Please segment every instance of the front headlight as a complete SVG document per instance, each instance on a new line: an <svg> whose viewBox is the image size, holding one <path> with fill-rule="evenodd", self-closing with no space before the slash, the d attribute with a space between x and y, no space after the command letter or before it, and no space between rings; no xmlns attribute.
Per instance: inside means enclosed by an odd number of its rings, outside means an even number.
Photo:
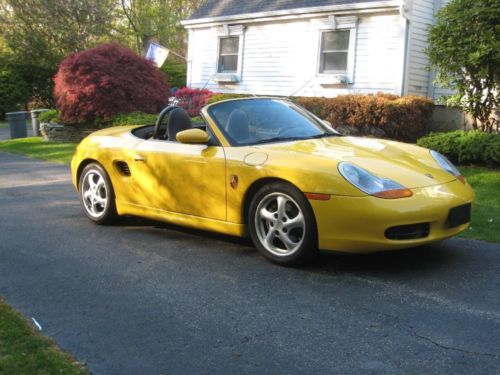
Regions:
<svg viewBox="0 0 500 375"><path fill-rule="evenodd" d="M391 199L409 197L413 195L411 191L403 186L392 180L376 176L364 169L351 163L341 162L338 167L340 173L345 179L359 189L367 194L381 198Z"/></svg>
<svg viewBox="0 0 500 375"><path fill-rule="evenodd" d="M430 150L430 152L435 161L439 164L439 166L447 172L453 175L454 176L463 183L465 183L466 182L464 177L462 176L460 171L444 156L438 152L434 151L435 150Z"/></svg>

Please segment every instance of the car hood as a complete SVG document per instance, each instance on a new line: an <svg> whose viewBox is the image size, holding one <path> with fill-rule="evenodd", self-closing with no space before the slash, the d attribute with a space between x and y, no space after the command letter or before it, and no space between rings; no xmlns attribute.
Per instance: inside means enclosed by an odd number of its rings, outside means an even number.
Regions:
<svg viewBox="0 0 500 375"><path fill-rule="evenodd" d="M365 169L376 175L389 178L409 188L425 187L454 181L455 177L442 169L432 157L428 149L405 143L378 139L345 136L335 137L263 145L256 147L262 152L266 152L270 155L277 153L282 154L284 153L288 156L300 154L304 156L303 161L313 167L314 159L324 161L325 157L333 162L336 168L341 161L352 163Z"/></svg>

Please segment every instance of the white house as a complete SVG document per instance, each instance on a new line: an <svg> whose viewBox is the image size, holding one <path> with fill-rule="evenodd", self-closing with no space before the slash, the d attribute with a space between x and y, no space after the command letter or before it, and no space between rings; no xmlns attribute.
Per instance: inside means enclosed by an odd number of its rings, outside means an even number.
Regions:
<svg viewBox="0 0 500 375"><path fill-rule="evenodd" d="M400 95L414 94L436 98L444 93L433 85L433 74L426 69L428 62L424 49L427 45L428 28L433 22L435 13L448 0L209 0L188 19L182 22L189 32L187 85L191 87L206 88L218 92L246 93L263 95L332 96L349 93L368 93L385 92Z"/></svg>

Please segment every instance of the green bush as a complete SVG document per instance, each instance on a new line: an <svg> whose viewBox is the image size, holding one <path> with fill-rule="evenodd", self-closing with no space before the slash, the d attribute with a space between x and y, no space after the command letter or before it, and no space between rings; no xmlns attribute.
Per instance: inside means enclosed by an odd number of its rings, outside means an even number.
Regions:
<svg viewBox="0 0 500 375"><path fill-rule="evenodd" d="M121 126L130 125L150 125L155 124L159 114L150 114L142 112L133 112L126 114L119 114L112 117L108 122L101 124L101 127Z"/></svg>
<svg viewBox="0 0 500 375"><path fill-rule="evenodd" d="M55 109L51 109L49 110L41 113L39 117L39 121L42 123L61 123L59 111Z"/></svg>
<svg viewBox="0 0 500 375"><path fill-rule="evenodd" d="M15 111L22 109L28 100L30 95L28 87L22 76L18 74L15 70L9 69L2 69L0 72L0 118L4 118L5 113Z"/></svg>
<svg viewBox="0 0 500 375"><path fill-rule="evenodd" d="M432 114L433 104L431 100L425 98L413 96L400 97L395 95L379 93L375 95L343 95L332 98L325 98L299 97L292 99L298 104L304 107L321 118L330 122L333 127L344 133L356 135L380 137L410 142L414 142L420 137L426 134L428 123Z"/></svg>
<svg viewBox="0 0 500 375"><path fill-rule="evenodd" d="M432 133L426 137L420 138L417 142L418 145L435 150L445 155L452 161L459 164L470 164L496 166L500 166L500 135L476 131L455 131L446 133Z"/></svg>
<svg viewBox="0 0 500 375"><path fill-rule="evenodd" d="M187 70L187 66L186 62L179 63L170 59L167 59L160 69L164 73L166 74L168 83L169 83L170 87L174 87L178 88L185 87L186 85Z"/></svg>

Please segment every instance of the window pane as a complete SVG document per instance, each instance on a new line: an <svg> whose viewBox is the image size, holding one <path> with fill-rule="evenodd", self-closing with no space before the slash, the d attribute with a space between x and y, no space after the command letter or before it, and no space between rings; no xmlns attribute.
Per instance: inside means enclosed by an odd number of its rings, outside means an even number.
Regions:
<svg viewBox="0 0 500 375"><path fill-rule="evenodd" d="M349 50L349 44L350 30L345 30L343 31L338 31L322 32L322 51L343 50Z"/></svg>
<svg viewBox="0 0 500 375"><path fill-rule="evenodd" d="M322 56L323 58L321 64L321 72L330 72L343 71L347 71L347 67L348 53L346 52L334 52L330 53L323 53Z"/></svg>
<svg viewBox="0 0 500 375"><path fill-rule="evenodd" d="M219 59L219 63L218 72L236 72L237 70L238 56L236 55L229 55L227 56L220 56Z"/></svg>
<svg viewBox="0 0 500 375"><path fill-rule="evenodd" d="M221 38L220 41L220 54L224 55L225 54L238 54L239 41L239 37L230 37L228 38Z"/></svg>

